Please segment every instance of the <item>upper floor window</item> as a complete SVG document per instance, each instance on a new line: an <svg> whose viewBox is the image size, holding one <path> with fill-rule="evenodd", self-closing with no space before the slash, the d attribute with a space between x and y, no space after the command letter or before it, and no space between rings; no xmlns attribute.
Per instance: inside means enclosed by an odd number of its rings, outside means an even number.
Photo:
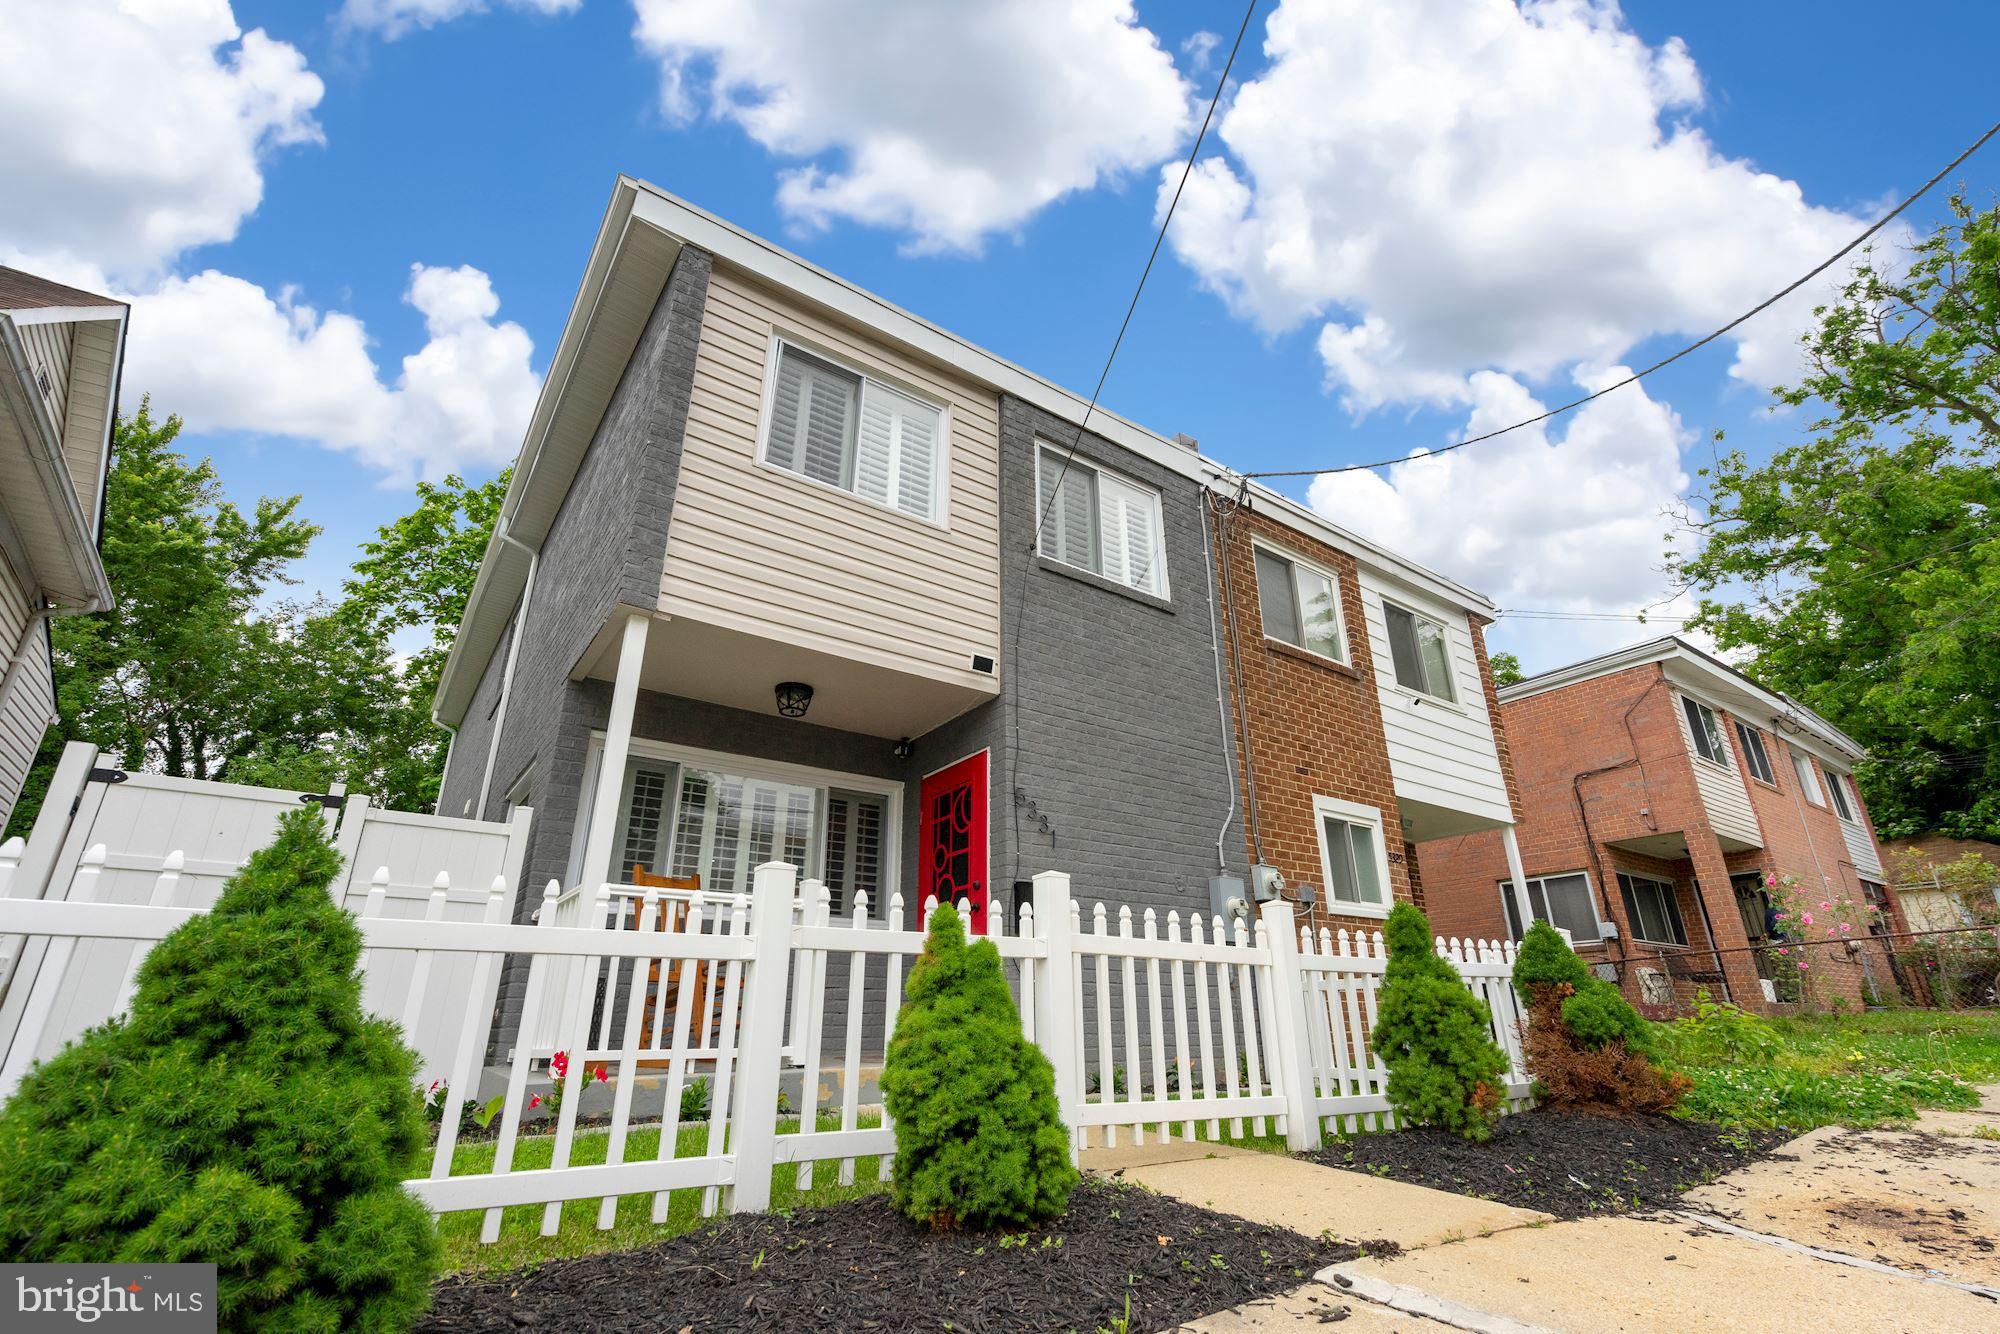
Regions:
<svg viewBox="0 0 2000 1334"><path fill-rule="evenodd" d="M1747 768L1753 777L1767 784L1776 784L1761 733L1739 720L1734 724Z"/></svg>
<svg viewBox="0 0 2000 1334"><path fill-rule="evenodd" d="M1045 444L1038 451L1037 517L1041 522L1039 554L1155 596L1167 597L1161 494L1070 456L1065 467L1065 453Z"/></svg>
<svg viewBox="0 0 2000 1334"><path fill-rule="evenodd" d="M1646 877L1620 872L1617 877L1633 934L1638 939L1653 943L1685 946L1689 942L1678 906L1675 887L1670 883Z"/></svg>
<svg viewBox="0 0 2000 1334"><path fill-rule="evenodd" d="M1811 761L1804 755L1795 750L1791 754L1791 759L1800 788L1807 801L1816 806L1825 807L1826 801L1822 795Z"/></svg>
<svg viewBox="0 0 2000 1334"><path fill-rule="evenodd" d="M1314 797L1323 874L1326 881L1326 907L1331 913L1368 916L1385 916L1389 907L1388 870L1379 812L1371 808L1326 797Z"/></svg>
<svg viewBox="0 0 2000 1334"><path fill-rule="evenodd" d="M1845 786L1846 776L1822 764L1821 769L1825 776L1828 794L1834 810L1841 820L1855 822L1856 817Z"/></svg>
<svg viewBox="0 0 2000 1334"><path fill-rule="evenodd" d="M941 520L940 460L947 430L944 409L781 341L778 352L764 454L767 463L925 520Z"/></svg>
<svg viewBox="0 0 2000 1334"><path fill-rule="evenodd" d="M1587 876L1580 872L1553 876L1530 878L1527 883L1529 906L1535 920L1551 922L1555 926L1569 931L1576 943L1594 943L1601 940L1601 929ZM1503 908L1512 938L1519 942L1524 936L1511 881L1503 881L1500 886Z"/></svg>
<svg viewBox="0 0 2000 1334"><path fill-rule="evenodd" d="M1384 610L1395 679L1400 686L1448 701L1455 701L1448 635L1441 623L1385 600Z"/></svg>
<svg viewBox="0 0 2000 1334"><path fill-rule="evenodd" d="M1728 757L1716 716L1709 707L1687 696L1682 696L1681 701L1688 724L1695 755L1712 763L1727 764Z"/></svg>
<svg viewBox="0 0 2000 1334"><path fill-rule="evenodd" d="M1341 663L1347 660L1337 582L1331 574L1259 545L1254 554L1258 593L1264 635Z"/></svg>

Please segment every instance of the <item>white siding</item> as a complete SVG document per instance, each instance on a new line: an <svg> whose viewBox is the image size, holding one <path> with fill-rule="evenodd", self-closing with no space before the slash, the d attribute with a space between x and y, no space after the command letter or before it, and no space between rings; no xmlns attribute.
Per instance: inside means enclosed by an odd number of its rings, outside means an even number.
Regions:
<svg viewBox="0 0 2000 1334"><path fill-rule="evenodd" d="M49 412L49 417L59 428L65 419L69 385L72 338L72 326L66 322L27 325L19 329L31 369L48 380L48 388L44 389L39 382L33 387Z"/></svg>
<svg viewBox="0 0 2000 1334"><path fill-rule="evenodd" d="M1385 584L1364 567L1360 574L1363 607L1373 658L1396 796L1504 822L1512 819L1466 613L1435 604L1396 585ZM1383 603L1383 596L1444 626L1450 641L1455 703L1407 692L1395 682Z"/></svg>
<svg viewBox="0 0 2000 1334"><path fill-rule="evenodd" d="M53 721L52 690L44 629L37 632L20 675L0 716L0 827L6 822L49 722ZM30 604L26 589L4 557L0 555L0 673L18 645L29 618Z"/></svg>
<svg viewBox="0 0 2000 1334"><path fill-rule="evenodd" d="M970 670L973 655L999 656L998 402L991 391L864 336L718 263L711 277L660 598L663 612L944 681L993 689L993 677ZM948 527L925 522L758 462L760 411L773 332L781 333L948 406Z"/></svg>
<svg viewBox="0 0 2000 1334"><path fill-rule="evenodd" d="M78 326L70 359L68 413L61 428L64 452L83 515L94 526L96 521L102 472L105 466L107 415L112 405L119 326L109 321L94 321Z"/></svg>
<svg viewBox="0 0 2000 1334"><path fill-rule="evenodd" d="M1712 704L1707 704L1716 714L1725 761L1719 765L1703 759L1694 751L1692 734L1681 692L1676 691L1673 706L1683 742L1711 828L1718 834L1754 846L1762 846L1764 841L1734 753L1736 741L1722 709Z"/></svg>
<svg viewBox="0 0 2000 1334"><path fill-rule="evenodd" d="M1853 820L1838 819L1836 815L1849 855L1849 859L1861 877L1880 883L1886 878L1877 848L1866 824L1859 819ZM1829 768L1828 772L1835 773L1843 784L1843 794L1851 807L1859 816L1858 791L1853 782L1851 774Z"/></svg>

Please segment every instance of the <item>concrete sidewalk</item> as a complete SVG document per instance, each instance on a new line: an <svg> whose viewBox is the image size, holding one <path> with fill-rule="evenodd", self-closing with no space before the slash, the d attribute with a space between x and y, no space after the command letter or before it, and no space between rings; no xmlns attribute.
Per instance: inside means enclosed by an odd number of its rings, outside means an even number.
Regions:
<svg viewBox="0 0 2000 1334"><path fill-rule="evenodd" d="M1292 1227L1336 1216L1335 1235L1395 1237L1406 1249L1400 1256L1366 1258L1322 1271L1313 1285L1187 1325L1190 1334L1234 1334L1315 1326L1337 1319L1361 1330L1592 1331L1766 1330L1775 1326L1945 1331L2000 1330L2000 1144L2000 1085L1985 1089L1979 1113L1927 1113L1911 1131L1814 1130L1758 1163L1689 1193L1674 1211L1533 1225L1485 1222L1497 1205L1298 1162L1308 1175L1253 1168L1236 1153L1128 1168L1126 1176L1213 1208ZM1415 1199L1368 1191L1388 1186L1455 1203L1429 1225ZM1277 1196L1297 1180L1319 1208L1303 1208ZM1318 1182L1314 1172L1351 1179L1344 1183ZM1242 1187L1221 1184L1240 1171Z"/></svg>
<svg viewBox="0 0 2000 1334"><path fill-rule="evenodd" d="M1309 1235L1356 1242L1385 1239L1411 1249L1552 1222L1549 1215L1278 1155L1210 1142L1176 1142L1086 1150L1080 1157L1084 1170L1125 1180L1191 1204Z"/></svg>

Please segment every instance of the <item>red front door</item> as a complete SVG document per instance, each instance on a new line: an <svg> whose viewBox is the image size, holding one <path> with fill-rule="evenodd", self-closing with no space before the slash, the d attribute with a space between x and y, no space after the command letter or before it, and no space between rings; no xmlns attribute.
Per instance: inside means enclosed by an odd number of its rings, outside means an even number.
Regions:
<svg viewBox="0 0 2000 1334"><path fill-rule="evenodd" d="M983 935L986 930L988 866L988 751L981 751L923 778L920 788L919 925L923 924L924 904L933 898L955 903L963 899L969 906L968 930Z"/></svg>

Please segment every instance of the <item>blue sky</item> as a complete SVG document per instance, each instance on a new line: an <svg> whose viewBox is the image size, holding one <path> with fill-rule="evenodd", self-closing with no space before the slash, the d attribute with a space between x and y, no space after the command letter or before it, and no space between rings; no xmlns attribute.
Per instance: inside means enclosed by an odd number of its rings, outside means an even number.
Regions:
<svg viewBox="0 0 2000 1334"><path fill-rule="evenodd" d="M56 4L26 26L26 59L59 67L68 43L113 34L189 63L160 72L183 88L256 55L256 105L219 129L211 108L157 105L108 67L85 115L155 117L183 143L238 134L241 150L214 160L135 143L132 173L50 153L13 164L36 216L0 209L0 258L136 295L128 402L146 389L191 418L186 444L211 455L236 496L297 492L325 534L299 572L304 590L335 588L360 539L408 506L410 477L452 465L484 477L519 443L518 417L556 339L615 173L641 175L1056 380L1088 392L1152 236L1163 170L1181 156L1220 59L1195 34L1232 34L1241 10L1229 5L1029 0L1023 26L1078 25L1058 53L995 22L960 58L985 63L999 91L969 93L963 134L902 103L774 62L750 28L778 5L742 4L727 35L703 0L649 0L672 39L641 48L632 0L346 0L349 6L182 0L190 16L137 34L110 3ZM1384 9L1348 0L1261 6L1209 161L1230 178L1189 194L1104 397L1109 407L1245 468L1309 468L1397 455L1573 391L1577 369L1646 362L1786 281L1951 157L1992 119L1989 54L2000 42L2000 10L1977 4L1913 7L1887 22L1876 5L1553 4L1519 15L1498 0L1432 0ZM1717 430L1764 452L1800 423L1768 416L1756 376L1783 362L1787 328L1775 325L1754 352L1719 344L1648 383L1644 397L1572 439L1563 423L1513 465L1311 496L1330 515L1490 592L1504 606L1626 611L1658 594L1659 515ZM946 159L996 117L1022 127L986 183L1006 192L1068 153L1090 182L965 220L949 185L885 205L818 193L818 212L781 201L781 176L807 166L853 179L856 154L913 133ZM1649 632L1637 626L1501 622L1492 637L1537 667ZM395 401L400 363L454 330L439 376L463 379L481 405ZM74 240L49 220L129 191L132 232ZM265 344L210 336L222 319L265 311L289 370L247 386ZM1618 522L1548 514L1532 492L1570 493L1619 477L1597 504ZM761 80L777 79L800 123L772 130ZM198 198L207 218L161 240L156 220ZM1326 350L1375 316L1394 349L1359 336L1346 360ZM851 30L905 6L828 5ZM2000 148L1961 173L1982 194L2000 178ZM330 315L352 318L308 358L296 344ZM409 301L414 263L438 271L426 312ZM1665 155L1649 130L1699 138L1701 153ZM668 73L690 89L677 117L661 101ZM977 147L938 168L975 173L988 171ZM1303 276L1292 218L1312 217ZM1942 192L1911 215L1918 226L1936 217ZM225 199L212 184L255 177Z"/></svg>

